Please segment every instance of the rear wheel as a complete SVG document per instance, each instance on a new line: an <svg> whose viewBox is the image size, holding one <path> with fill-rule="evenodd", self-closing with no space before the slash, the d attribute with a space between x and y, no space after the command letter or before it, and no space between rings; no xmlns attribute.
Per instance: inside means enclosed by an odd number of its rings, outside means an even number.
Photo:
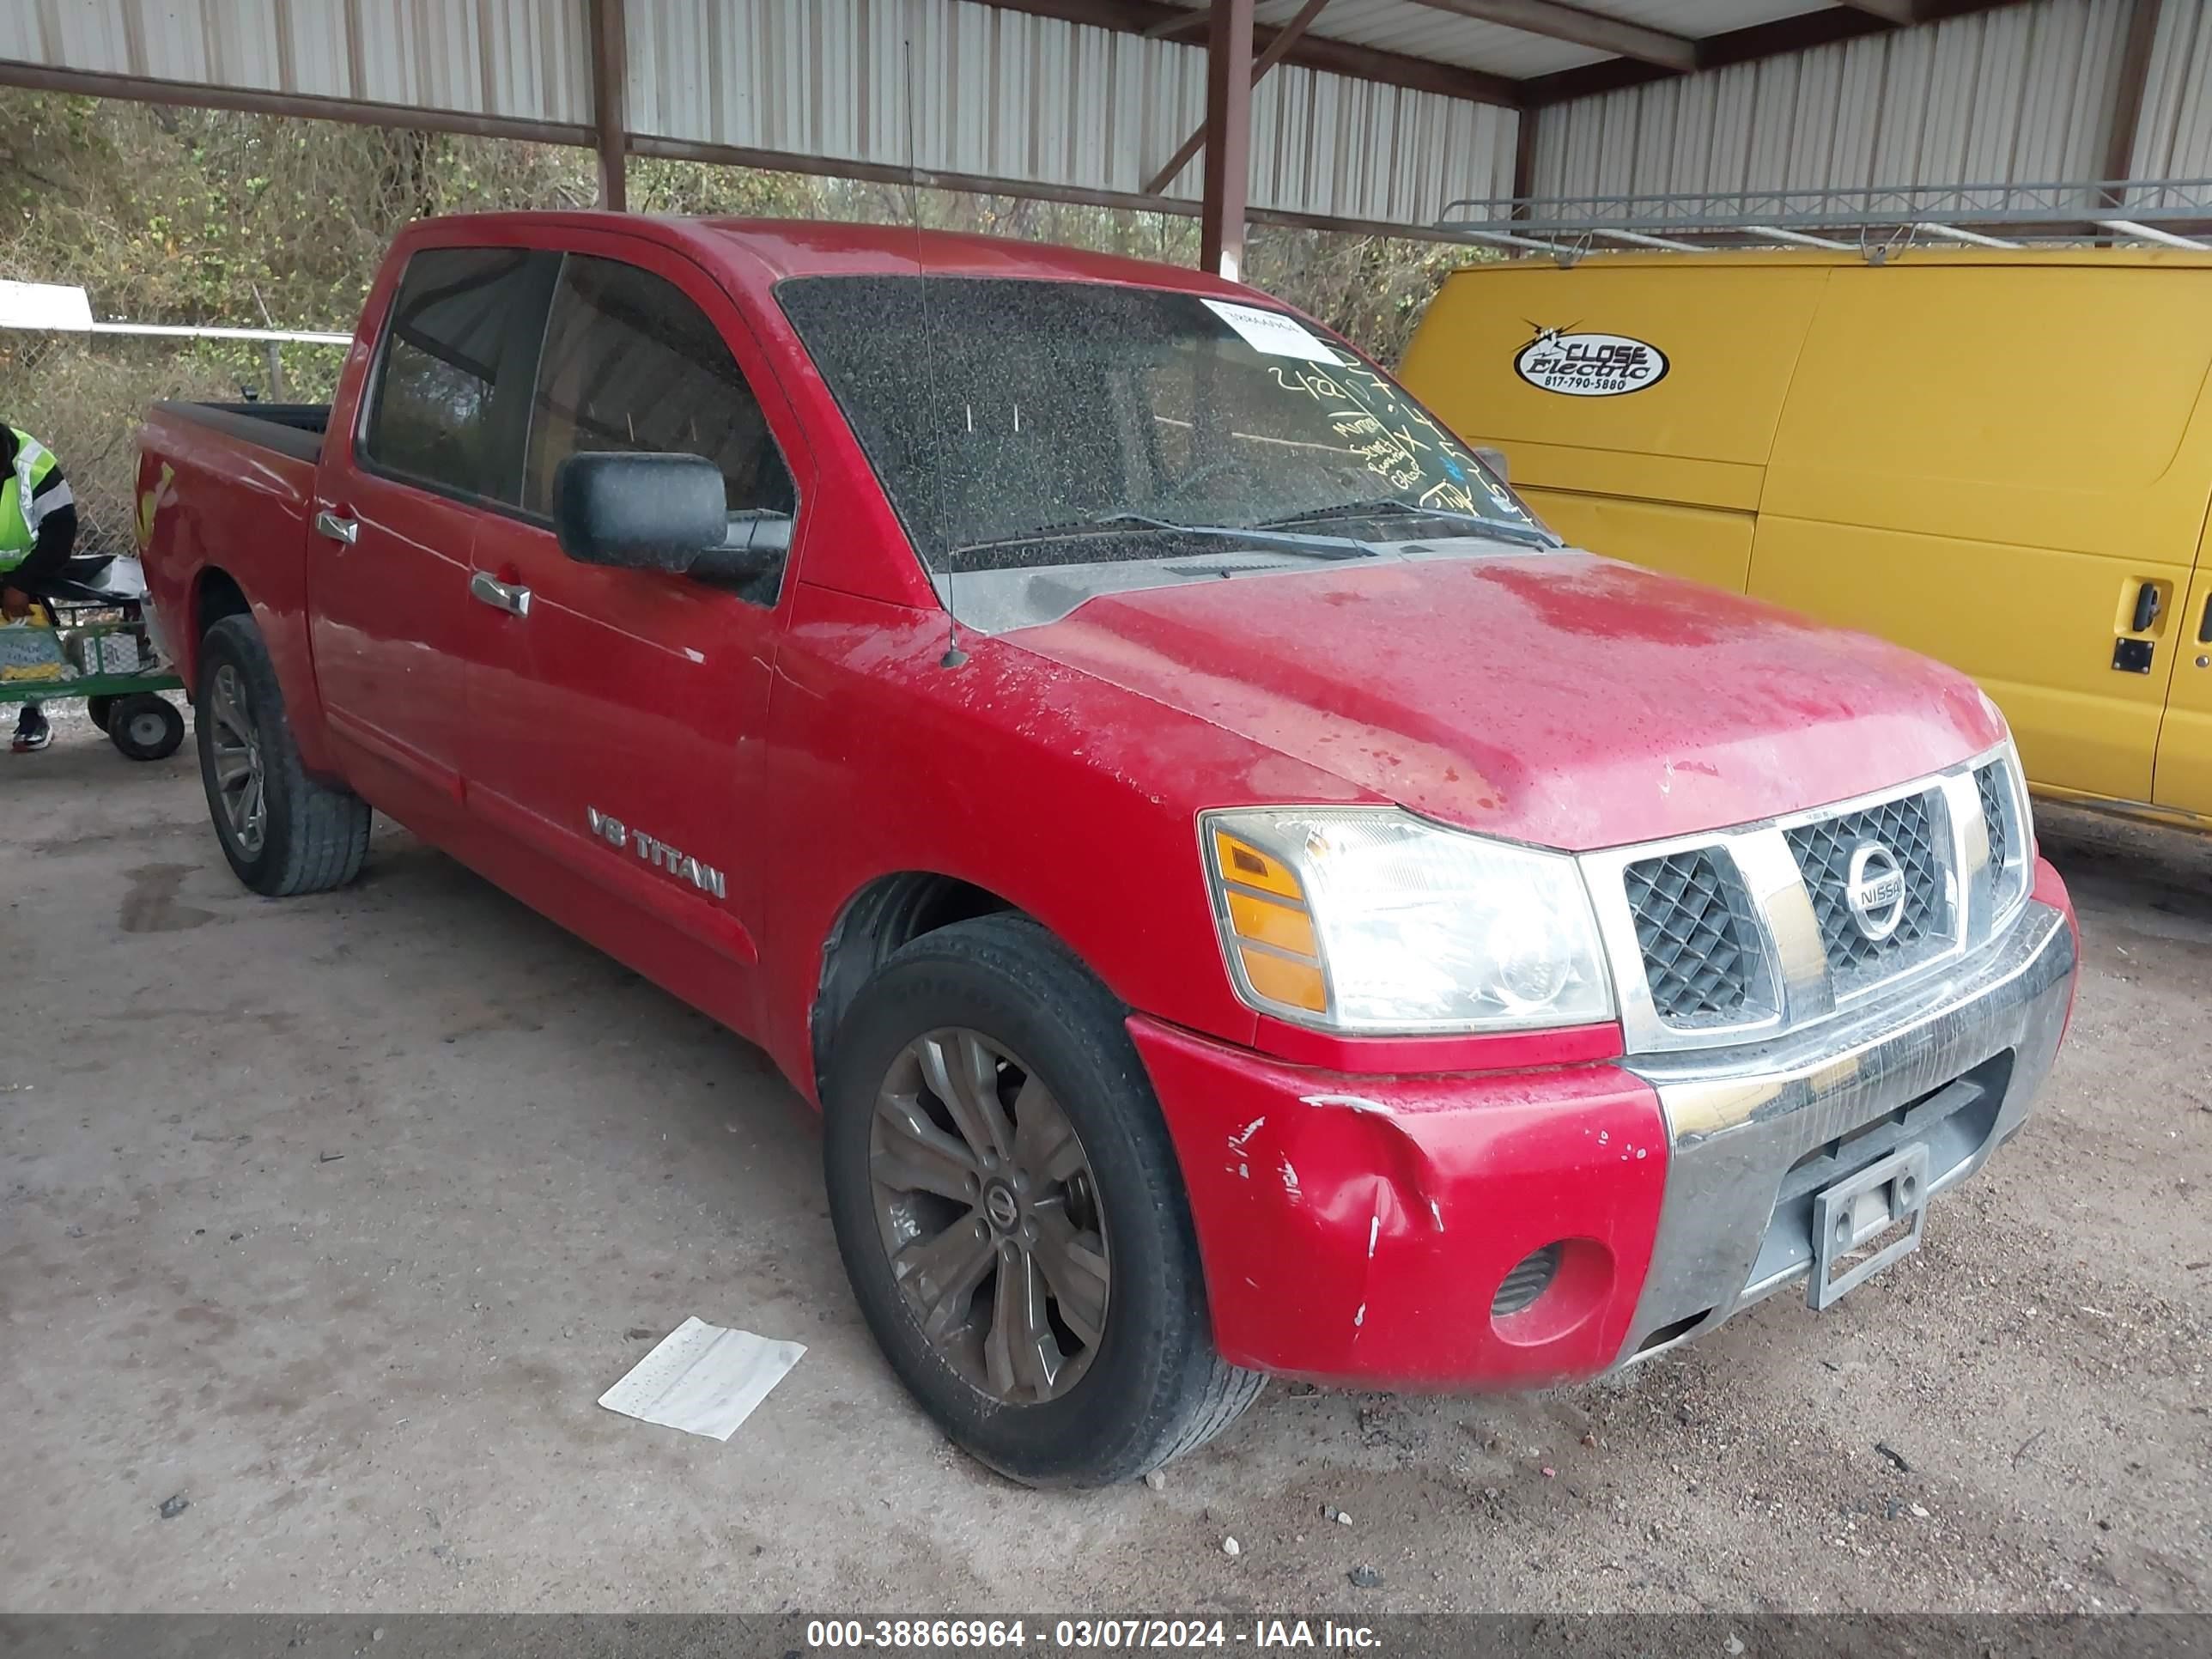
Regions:
<svg viewBox="0 0 2212 1659"><path fill-rule="evenodd" d="M354 878L365 859L370 825L369 806L351 792L320 784L303 771L267 650L251 617L240 615L220 618L207 630L200 654L195 724L201 775L219 842L235 874L248 888L270 896L283 896L332 889Z"/></svg>
<svg viewBox="0 0 2212 1659"><path fill-rule="evenodd" d="M101 726L118 750L126 757L136 761L155 761L168 757L182 744L185 729L183 715L168 700L152 693L134 693L115 698Z"/></svg>
<svg viewBox="0 0 2212 1659"><path fill-rule="evenodd" d="M870 1328L902 1381L959 1443L992 1468L1031 1485L1094 1486L1133 1478L1212 1437L1256 1398L1264 1379L1224 1363L1213 1348L1195 1237L1172 1147L1118 1004L1057 940L1026 918L997 914L931 933L901 950L858 997L836 1036L825 1097L825 1170L840 1250Z"/></svg>
<svg viewBox="0 0 2212 1659"><path fill-rule="evenodd" d="M112 712L117 698L112 695L88 697L86 701L87 716L95 726L104 733L108 731Z"/></svg>

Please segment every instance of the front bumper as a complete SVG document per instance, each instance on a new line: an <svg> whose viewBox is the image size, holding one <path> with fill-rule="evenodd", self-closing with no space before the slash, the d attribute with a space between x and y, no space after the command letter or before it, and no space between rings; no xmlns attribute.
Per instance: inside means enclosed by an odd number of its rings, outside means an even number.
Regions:
<svg viewBox="0 0 2212 1659"><path fill-rule="evenodd" d="M2027 909L2002 938L1942 980L1895 1002L1766 1045L1521 1073L1449 1076L1369 1076L1317 1072L1209 1041L1140 1017L1130 1022L1181 1157L1205 1265L1217 1343L1236 1364L1319 1380L1433 1388L1519 1387L1597 1374L1696 1335L1809 1271L1814 1194L1905 1145L1926 1146L1930 1194L1962 1181L2020 1127L2053 1061L2070 1007L2077 954L2070 908L2056 873L2042 865ZM1550 1284L1527 1308L1500 1312L1497 1297L1516 1264L1556 1245Z"/></svg>

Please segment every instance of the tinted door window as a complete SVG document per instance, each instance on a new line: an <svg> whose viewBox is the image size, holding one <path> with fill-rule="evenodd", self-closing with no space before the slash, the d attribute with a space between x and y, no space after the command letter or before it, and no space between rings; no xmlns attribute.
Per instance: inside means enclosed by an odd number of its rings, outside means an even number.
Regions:
<svg viewBox="0 0 2212 1659"><path fill-rule="evenodd" d="M520 471L509 462L514 447L501 439L520 412L517 392L527 380L532 316L543 316L544 287L553 257L521 249L426 249L410 258L388 322L384 353L362 447L375 467L451 491L514 503L520 494Z"/></svg>
<svg viewBox="0 0 2212 1659"><path fill-rule="evenodd" d="M789 514L796 509L793 482L770 435L757 399L713 322L672 283L634 266L573 254L566 260L550 313L532 414L524 501L526 509L550 516L552 479L560 462L572 453L599 451L681 453L704 457L721 471L730 513Z"/></svg>

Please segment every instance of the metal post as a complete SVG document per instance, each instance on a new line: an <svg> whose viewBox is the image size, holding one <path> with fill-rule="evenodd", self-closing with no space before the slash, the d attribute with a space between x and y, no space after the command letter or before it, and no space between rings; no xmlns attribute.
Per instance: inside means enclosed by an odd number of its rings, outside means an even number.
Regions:
<svg viewBox="0 0 2212 1659"><path fill-rule="evenodd" d="M1251 82L1255 88L1271 69L1297 45L1329 0L1305 0L1299 12L1276 33L1252 65ZM1159 195L1199 152L1206 142L1206 127L1203 125L1192 132L1160 170L1145 185L1143 194Z"/></svg>
<svg viewBox="0 0 2212 1659"><path fill-rule="evenodd" d="M592 107L599 177L599 206L615 211L626 210L626 24L624 0L591 0Z"/></svg>
<svg viewBox="0 0 2212 1659"><path fill-rule="evenodd" d="M1205 181L1201 216L1201 267L1231 280L1239 280L1243 263L1249 163L1249 127L1254 0L1213 0L1209 25Z"/></svg>
<svg viewBox="0 0 2212 1659"><path fill-rule="evenodd" d="M1510 193L1517 204L1511 210L1514 218L1528 217L1528 203L1534 194L1534 181L1537 143L1538 108L1531 106L1521 109L1516 114L1516 144Z"/></svg>

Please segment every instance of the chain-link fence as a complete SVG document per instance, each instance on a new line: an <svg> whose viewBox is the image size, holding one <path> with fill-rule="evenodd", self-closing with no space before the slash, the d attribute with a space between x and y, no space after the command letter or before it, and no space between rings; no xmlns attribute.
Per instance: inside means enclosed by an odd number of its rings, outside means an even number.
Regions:
<svg viewBox="0 0 2212 1659"><path fill-rule="evenodd" d="M114 554L132 551L137 431L149 404L160 399L327 401L344 356L343 346L0 329L0 420L33 434L54 452L71 483L79 515L78 551Z"/></svg>

